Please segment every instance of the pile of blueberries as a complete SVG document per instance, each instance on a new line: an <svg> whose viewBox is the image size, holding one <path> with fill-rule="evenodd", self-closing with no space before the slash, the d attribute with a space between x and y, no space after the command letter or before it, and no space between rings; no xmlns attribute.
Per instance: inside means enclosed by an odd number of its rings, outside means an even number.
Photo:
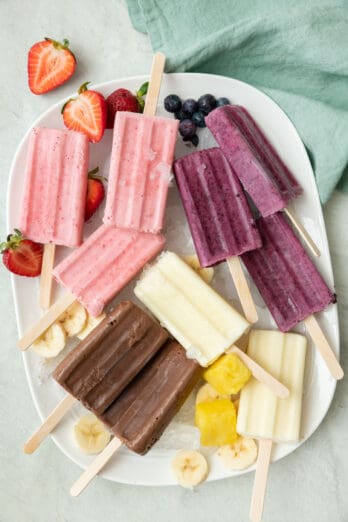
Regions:
<svg viewBox="0 0 348 522"><path fill-rule="evenodd" d="M167 112L174 113L176 119L180 119L179 132L185 141L190 142L195 146L197 146L199 142L199 138L197 134L197 127L205 127L205 116L217 107L230 104L230 102L227 98L223 97L216 99L213 95L209 94L202 95L197 101L193 99L189 98L183 101L176 94L170 94L164 100L164 106Z"/></svg>

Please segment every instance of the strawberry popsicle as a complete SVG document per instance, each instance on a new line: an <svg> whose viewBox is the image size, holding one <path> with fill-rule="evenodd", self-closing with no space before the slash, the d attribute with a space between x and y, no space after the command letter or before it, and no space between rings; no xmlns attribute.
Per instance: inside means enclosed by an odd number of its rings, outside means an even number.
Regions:
<svg viewBox="0 0 348 522"><path fill-rule="evenodd" d="M343 371L338 362L336 357L315 318L312 314L323 310L336 300L335 296L328 287L281 212L271 216L257 219L257 223L263 243L261 248L243 254L242 259L280 330L286 332L303 320L314 342L319 350L334 378L340 380L343 376Z"/></svg>
<svg viewBox="0 0 348 522"><path fill-rule="evenodd" d="M77 247L82 241L82 234L87 186L88 161L89 157L88 140L84 134L72 131L44 128L34 128L30 133L24 180L24 193L20 211L18 227L26 237L43 244L51 243L71 247Z"/></svg>
<svg viewBox="0 0 348 522"><path fill-rule="evenodd" d="M126 286L129 282L141 269L150 260L162 249L165 241L163 236L144 233L102 225L78 248L54 268L54 276L58 283L62 284L69 292L56 302L37 323L27 330L18 343L20 349L25 350L76 300L85 306L92 316L98 316L111 299Z"/></svg>
<svg viewBox="0 0 348 522"><path fill-rule="evenodd" d="M187 155L175 161L174 166L175 175L181 197L201 266L206 267L227 260L233 278L239 295L246 318L251 322L257 322L257 312L240 264L237 277L233 269L235 263L239 263L238 256L247 251L261 247L261 239L256 226L241 185L223 154L219 148L212 148ZM239 287L240 281L239 274L243 276L243 288Z"/></svg>
<svg viewBox="0 0 348 522"><path fill-rule="evenodd" d="M179 121L127 112L117 112L115 121L107 197L104 218L104 224L146 232L158 233L162 228L168 189L170 178Z"/></svg>

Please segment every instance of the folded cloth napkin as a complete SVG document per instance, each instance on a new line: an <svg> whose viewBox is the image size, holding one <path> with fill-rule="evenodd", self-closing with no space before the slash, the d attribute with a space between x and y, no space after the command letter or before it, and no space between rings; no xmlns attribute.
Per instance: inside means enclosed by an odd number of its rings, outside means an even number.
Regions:
<svg viewBox="0 0 348 522"><path fill-rule="evenodd" d="M127 0L131 20L136 29L148 33L154 50L164 52L167 57L166 71L193 71L226 75L249 83L261 89L277 102L292 120L305 144L314 169L321 201L325 203L336 186L348 193L348 11L346 1L312 0L266 0L155 0Z"/></svg>

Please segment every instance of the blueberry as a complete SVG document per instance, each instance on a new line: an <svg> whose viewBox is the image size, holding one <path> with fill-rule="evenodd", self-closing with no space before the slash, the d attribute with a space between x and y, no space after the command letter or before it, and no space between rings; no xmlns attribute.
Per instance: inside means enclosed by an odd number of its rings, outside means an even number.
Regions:
<svg viewBox="0 0 348 522"><path fill-rule="evenodd" d="M204 127L206 126L205 121L205 116L203 112L199 111L196 111L192 116L192 121L196 126L200 127Z"/></svg>
<svg viewBox="0 0 348 522"><path fill-rule="evenodd" d="M191 117L193 114L193 113L197 111L198 107L197 101L193 99L186 99L182 104L182 111L186 113L187 117Z"/></svg>
<svg viewBox="0 0 348 522"><path fill-rule="evenodd" d="M199 110L205 114L207 114L213 110L216 106L216 100L214 96L210 94L205 94L198 99L198 106Z"/></svg>
<svg viewBox="0 0 348 522"><path fill-rule="evenodd" d="M175 118L181 121L187 118L186 114L181 110L183 109L178 110L180 111L175 112Z"/></svg>
<svg viewBox="0 0 348 522"><path fill-rule="evenodd" d="M231 105L230 100L225 97L222 97L217 99L217 107L223 106L226 105Z"/></svg>
<svg viewBox="0 0 348 522"><path fill-rule="evenodd" d="M197 147L199 142L199 137L195 134L196 135L192 136L191 141L192 144Z"/></svg>
<svg viewBox="0 0 348 522"><path fill-rule="evenodd" d="M179 132L183 138L190 138L194 136L196 132L196 125L189 119L185 119L180 122L179 127Z"/></svg>
<svg viewBox="0 0 348 522"><path fill-rule="evenodd" d="M167 96L164 100L164 105L165 109L169 112L174 113L180 110L182 105L181 100L178 95L172 94Z"/></svg>

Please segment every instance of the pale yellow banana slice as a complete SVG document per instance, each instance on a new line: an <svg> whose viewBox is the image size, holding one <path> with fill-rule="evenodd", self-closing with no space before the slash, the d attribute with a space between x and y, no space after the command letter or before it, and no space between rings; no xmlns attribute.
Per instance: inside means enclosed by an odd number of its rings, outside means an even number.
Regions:
<svg viewBox="0 0 348 522"><path fill-rule="evenodd" d="M179 484L185 487L192 487L197 485L204 481L208 474L208 464L204 456L197 451L191 450L183 450L178 452L172 461L171 466L172 466L172 470Z"/></svg>
<svg viewBox="0 0 348 522"><path fill-rule="evenodd" d="M87 313L84 307L78 302L74 302L64 313L59 319L59 321L65 330L68 337L72 337L75 336L83 330L86 324L87 318Z"/></svg>
<svg viewBox="0 0 348 522"><path fill-rule="evenodd" d="M220 393L212 386L208 383L207 383L202 386L199 389L196 396L196 404L198 404L204 402L208 402L220 399L229 399L230 397L226 395L224 395Z"/></svg>
<svg viewBox="0 0 348 522"><path fill-rule="evenodd" d="M77 444L82 451L87 454L95 454L101 452L106 446L110 440L110 434L105 427L103 423L92 414L88 414L81 417L75 425L74 428L74 433Z"/></svg>
<svg viewBox="0 0 348 522"><path fill-rule="evenodd" d="M210 283L213 278L214 274L214 270L212 267L204 268L201 267L197 255L184 255L186 256L182 256L183 260L197 272L204 281L208 284Z"/></svg>
<svg viewBox="0 0 348 522"><path fill-rule="evenodd" d="M51 358L55 357L64 349L66 342L66 335L65 331L61 325L57 322L51 325L31 346L32 349L41 356L47 358Z"/></svg>
<svg viewBox="0 0 348 522"><path fill-rule="evenodd" d="M224 466L230 470L241 470L248 467L254 463L257 457L258 450L254 439L243 437L239 437L235 443L230 445L226 445L221 447L217 450L217 455L221 460Z"/></svg>
<svg viewBox="0 0 348 522"><path fill-rule="evenodd" d="M106 315L104 312L97 317L94 317L88 314L87 316L87 320L85 326L77 335L77 337L81 340L83 340L105 317Z"/></svg>

